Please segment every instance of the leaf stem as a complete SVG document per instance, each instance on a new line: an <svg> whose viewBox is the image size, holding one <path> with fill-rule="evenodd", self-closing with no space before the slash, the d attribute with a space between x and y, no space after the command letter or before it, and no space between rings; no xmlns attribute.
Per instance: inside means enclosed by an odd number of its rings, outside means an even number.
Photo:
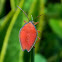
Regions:
<svg viewBox="0 0 62 62"><path fill-rule="evenodd" d="M31 53L31 62L34 62L34 48L32 48Z"/></svg>

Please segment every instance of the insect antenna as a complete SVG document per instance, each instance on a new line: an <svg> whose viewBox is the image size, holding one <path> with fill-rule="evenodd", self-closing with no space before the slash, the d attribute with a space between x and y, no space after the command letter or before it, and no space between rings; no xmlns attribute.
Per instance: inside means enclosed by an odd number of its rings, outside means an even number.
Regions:
<svg viewBox="0 0 62 62"><path fill-rule="evenodd" d="M42 13L41 15L37 16L34 20L39 17L43 15Z"/></svg>
<svg viewBox="0 0 62 62"><path fill-rule="evenodd" d="M28 19L29 20L28 16L23 10L18 6L16 6L20 9L22 10L20 11L23 11L23 12L26 16Z"/></svg>

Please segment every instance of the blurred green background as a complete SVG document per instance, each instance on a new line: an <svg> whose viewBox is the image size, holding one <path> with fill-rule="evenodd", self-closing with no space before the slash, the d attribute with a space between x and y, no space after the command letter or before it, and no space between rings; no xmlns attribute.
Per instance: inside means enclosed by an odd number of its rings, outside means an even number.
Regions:
<svg viewBox="0 0 62 62"><path fill-rule="evenodd" d="M21 48L19 41L19 32L21 27L25 24L24 21L25 19L28 23L28 20L24 13L17 7L17 5L21 8L27 13L30 20L31 20L31 14L33 17L34 18L42 14L44 14L33 21L35 22L39 22L36 26L37 30L41 31L39 32L41 33L38 33L39 38L40 36L40 41L35 44L35 51L34 58L34 62L62 62L62 0L0 0L0 62L30 62L30 51L29 53L25 51L22 51ZM38 39L37 40L38 42Z"/></svg>

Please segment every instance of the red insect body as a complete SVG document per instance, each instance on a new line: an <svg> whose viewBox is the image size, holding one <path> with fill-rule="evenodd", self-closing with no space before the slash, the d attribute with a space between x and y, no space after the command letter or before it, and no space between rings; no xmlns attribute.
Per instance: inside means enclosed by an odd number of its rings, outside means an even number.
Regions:
<svg viewBox="0 0 62 62"><path fill-rule="evenodd" d="M20 41L22 49L23 50L27 50L29 52L34 45L35 43L35 41L37 37L37 29L36 31L35 27L32 22L29 22L27 23L21 28L20 33Z"/></svg>
<svg viewBox="0 0 62 62"><path fill-rule="evenodd" d="M38 22L35 23L34 22L32 23L32 22L28 22L27 24L26 21L24 21L26 23L21 29L20 31L19 37L20 37L20 43L21 43L22 50L27 50L29 52L34 45L37 37L37 32L40 32L35 29L35 25L38 24ZM27 14L19 6L17 6L18 8L21 9L21 11L23 11L24 14L27 16L28 20L30 19L28 18ZM35 19L40 16L38 16ZM38 37L39 39L41 38ZM40 15L41 16L41 15ZM33 19L33 18L32 18ZM32 20L33 21L33 20ZM33 23L34 23L34 24Z"/></svg>

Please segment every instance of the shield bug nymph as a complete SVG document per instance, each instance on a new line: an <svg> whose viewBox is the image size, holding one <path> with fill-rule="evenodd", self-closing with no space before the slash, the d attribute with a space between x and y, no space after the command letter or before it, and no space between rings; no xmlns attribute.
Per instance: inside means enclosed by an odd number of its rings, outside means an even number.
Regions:
<svg viewBox="0 0 62 62"><path fill-rule="evenodd" d="M29 52L33 47L36 41L37 37L37 33L41 31L37 31L36 27L34 26L39 23L37 22L31 22L33 21L26 22L24 19L25 24L24 25L20 30L19 34L19 38L21 45L21 47L23 51L26 50ZM18 8L22 10L25 15L26 15L28 19L29 21L29 19L26 13L18 6ZM36 18L39 17L38 15ZM39 36L38 38L40 39ZM41 16L41 15L40 14L40 16Z"/></svg>

